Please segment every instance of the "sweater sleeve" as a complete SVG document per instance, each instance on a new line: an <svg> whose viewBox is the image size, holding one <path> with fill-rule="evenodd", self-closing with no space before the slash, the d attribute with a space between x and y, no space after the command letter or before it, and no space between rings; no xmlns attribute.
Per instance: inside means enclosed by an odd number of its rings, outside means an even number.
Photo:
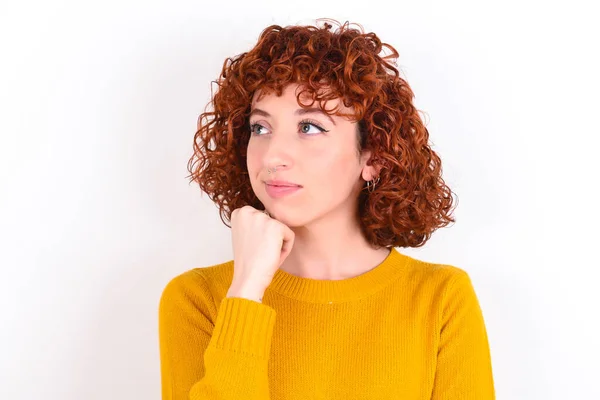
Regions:
<svg viewBox="0 0 600 400"><path fill-rule="evenodd" d="M432 396L432 400L495 400L495 395L490 352L487 334L481 308L469 275L463 270L459 270L450 281L446 290L441 313L441 326L436 371Z"/></svg>
<svg viewBox="0 0 600 400"><path fill-rule="evenodd" d="M206 280L199 272L192 270L170 280L162 293L159 305L159 336L162 394L162 400L232 400L236 399L265 400L270 399L267 370L276 311L268 305L244 298L226 297L216 306Z"/></svg>

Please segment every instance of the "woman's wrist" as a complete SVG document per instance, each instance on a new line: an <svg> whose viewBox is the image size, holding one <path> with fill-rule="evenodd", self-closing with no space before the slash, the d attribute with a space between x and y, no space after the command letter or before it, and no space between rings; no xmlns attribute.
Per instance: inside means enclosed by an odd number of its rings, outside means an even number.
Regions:
<svg viewBox="0 0 600 400"><path fill-rule="evenodd" d="M244 298L258 302L262 303L262 298L264 294L265 289L260 288L259 286L247 284L243 284L239 285L234 283L232 284L227 293L226 297L233 297Z"/></svg>

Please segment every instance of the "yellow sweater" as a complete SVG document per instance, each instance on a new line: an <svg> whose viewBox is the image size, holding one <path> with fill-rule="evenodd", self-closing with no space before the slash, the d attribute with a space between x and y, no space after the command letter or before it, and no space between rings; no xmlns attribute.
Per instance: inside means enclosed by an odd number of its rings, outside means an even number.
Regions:
<svg viewBox="0 0 600 400"><path fill-rule="evenodd" d="M482 312L469 276L463 269L449 265L428 263L403 254L392 248L384 262L362 275L342 280L317 280L299 277L278 269L261 302L243 298L225 297L233 277L233 261L204 268L194 268L175 277L165 286L159 305L159 341L163 400L280 400L355 400L442 400L495 400L490 351Z"/></svg>

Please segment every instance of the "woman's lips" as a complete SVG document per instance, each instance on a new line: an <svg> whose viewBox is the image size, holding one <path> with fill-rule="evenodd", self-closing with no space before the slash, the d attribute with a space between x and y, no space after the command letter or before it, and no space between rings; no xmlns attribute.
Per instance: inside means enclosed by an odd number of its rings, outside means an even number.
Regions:
<svg viewBox="0 0 600 400"><path fill-rule="evenodd" d="M273 198L281 198L292 194L300 190L303 187L297 186L277 186L273 185L265 184L267 194Z"/></svg>

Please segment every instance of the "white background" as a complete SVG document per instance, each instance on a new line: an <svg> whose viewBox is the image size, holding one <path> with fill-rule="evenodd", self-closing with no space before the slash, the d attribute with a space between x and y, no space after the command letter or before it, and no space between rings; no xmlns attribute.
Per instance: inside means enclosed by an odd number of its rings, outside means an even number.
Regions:
<svg viewBox="0 0 600 400"><path fill-rule="evenodd" d="M581 1L405 1L381 2L317 1L285 2L117 1L16 1L0 2L0 399L160 399L160 381L156 307L162 290L170 278L189 269L232 259L229 231L221 222L215 205L185 178L197 119L210 97L210 81L216 79L225 58L248 50L268 24L311 24L324 17L357 22L400 51L398 66L416 94L415 105L424 113L433 149L443 158L444 178L459 198L455 225L437 231L423 249L399 249L424 260L456 265L470 273L481 303L489 335L498 399L599 399L598 292L598 109L599 77L597 12Z"/></svg>

